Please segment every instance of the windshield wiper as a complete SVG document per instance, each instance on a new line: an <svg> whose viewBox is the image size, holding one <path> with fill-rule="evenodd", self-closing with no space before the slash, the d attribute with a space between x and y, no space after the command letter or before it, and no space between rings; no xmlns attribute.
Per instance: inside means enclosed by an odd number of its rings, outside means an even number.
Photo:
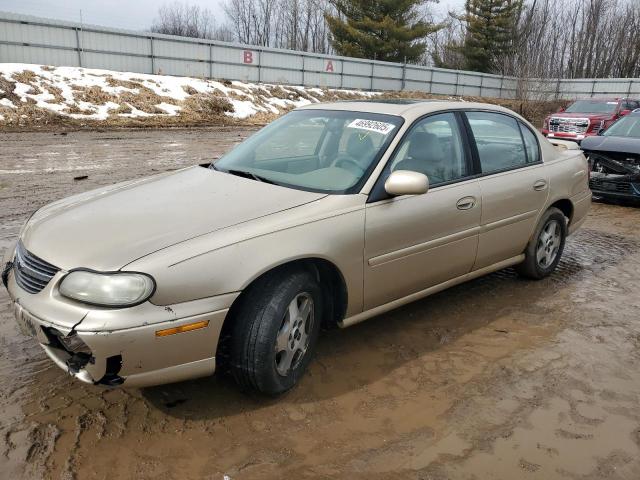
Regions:
<svg viewBox="0 0 640 480"><path fill-rule="evenodd" d="M266 178L247 171L231 169L232 170L227 170L227 173L237 176L254 180L259 181L265 183L276 185L275 182Z"/></svg>

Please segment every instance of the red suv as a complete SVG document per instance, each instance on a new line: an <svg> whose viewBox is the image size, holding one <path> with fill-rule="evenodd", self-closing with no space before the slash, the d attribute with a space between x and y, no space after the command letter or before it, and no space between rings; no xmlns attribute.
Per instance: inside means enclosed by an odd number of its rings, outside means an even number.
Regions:
<svg viewBox="0 0 640 480"><path fill-rule="evenodd" d="M626 98L616 98L612 99L602 98L589 98L575 101L566 108L545 118L542 133L548 137L574 141L579 142L588 136L596 135L621 117L640 107L640 102Z"/></svg>

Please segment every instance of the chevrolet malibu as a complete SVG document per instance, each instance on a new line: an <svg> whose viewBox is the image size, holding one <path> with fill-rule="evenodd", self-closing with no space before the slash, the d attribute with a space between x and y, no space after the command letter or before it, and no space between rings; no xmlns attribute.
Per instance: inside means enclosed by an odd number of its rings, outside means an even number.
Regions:
<svg viewBox="0 0 640 480"><path fill-rule="evenodd" d="M53 362L84 383L137 388L205 376L224 366L244 389L275 396L295 386L310 363L322 326L346 327L463 282L512 265L525 278L540 279L552 273L560 260L566 237L581 227L590 206L587 162L575 143L557 141L554 146L519 115L498 106L466 102L350 102L309 106L291 112L250 137L217 162L98 189L50 204L34 213L5 255L3 275L21 331L36 338Z"/></svg>

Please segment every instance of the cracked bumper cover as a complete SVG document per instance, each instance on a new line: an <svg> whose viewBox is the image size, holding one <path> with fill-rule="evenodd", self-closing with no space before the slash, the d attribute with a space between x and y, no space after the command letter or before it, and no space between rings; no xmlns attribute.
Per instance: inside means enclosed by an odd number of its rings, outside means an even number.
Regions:
<svg viewBox="0 0 640 480"><path fill-rule="evenodd" d="M92 308L68 300L58 294L56 286L64 274L59 272L39 294L28 294L17 285L12 271L8 271L6 287L13 302L16 319L22 331L37 338L45 352L58 366L85 383L142 387L175 382L210 375L215 371L215 353L221 329L229 308L238 294L229 294L167 306L160 306L147 302L135 307L119 309L104 309ZM89 350L86 360L78 362L78 357L54 339L55 335L67 336L75 333ZM208 322L204 328L166 336L156 336L157 331L202 321Z"/></svg>

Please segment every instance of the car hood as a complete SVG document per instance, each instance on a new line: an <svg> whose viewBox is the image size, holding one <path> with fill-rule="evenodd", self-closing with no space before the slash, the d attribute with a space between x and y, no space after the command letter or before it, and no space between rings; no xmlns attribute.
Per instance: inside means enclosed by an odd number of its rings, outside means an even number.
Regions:
<svg viewBox="0 0 640 480"><path fill-rule="evenodd" d="M96 190L57 202L41 209L29 221L22 235L23 244L32 253L62 269L87 268L102 271L114 271L141 257L192 238L253 220L321 199L327 195L302 191L259 182L200 167L193 167L179 171Z"/></svg>
<svg viewBox="0 0 640 480"><path fill-rule="evenodd" d="M588 118L592 120L606 120L611 119L614 115L613 113L609 114L589 113L576 113L562 112L558 112L551 115L550 117L558 118Z"/></svg>
<svg viewBox="0 0 640 480"><path fill-rule="evenodd" d="M594 136L585 139L581 144L581 148L584 150L593 151L603 151L636 154L640 154L640 138L635 138L611 136Z"/></svg>

